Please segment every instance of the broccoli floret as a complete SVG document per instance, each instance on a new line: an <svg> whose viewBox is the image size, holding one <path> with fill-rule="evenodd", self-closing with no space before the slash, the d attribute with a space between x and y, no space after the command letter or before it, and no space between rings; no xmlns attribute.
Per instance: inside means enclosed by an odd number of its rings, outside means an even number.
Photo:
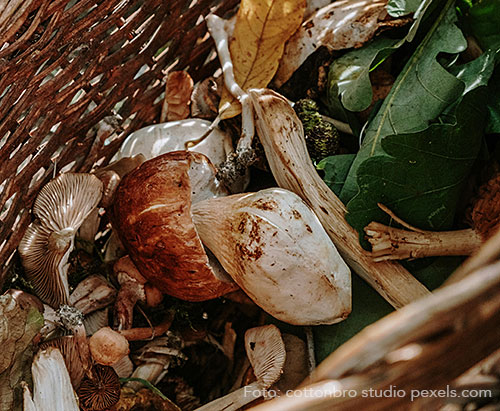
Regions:
<svg viewBox="0 0 500 411"><path fill-rule="evenodd" d="M339 147L339 135L337 129L330 123L324 120L320 114L318 105L314 100L308 99L303 99L294 104L294 108L304 127L305 138L308 151L311 158L315 163L326 157L337 154Z"/></svg>

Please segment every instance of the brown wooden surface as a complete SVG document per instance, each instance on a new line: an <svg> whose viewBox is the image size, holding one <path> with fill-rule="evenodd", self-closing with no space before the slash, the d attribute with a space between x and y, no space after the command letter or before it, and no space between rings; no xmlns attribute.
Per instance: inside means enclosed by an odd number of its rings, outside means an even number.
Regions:
<svg viewBox="0 0 500 411"><path fill-rule="evenodd" d="M214 55L207 61L212 45L202 17L214 6L219 6L217 13L221 15L234 8L239 0L29 0L7 0L0 11L0 261L1 267L0 286L11 257L31 220L30 208L41 187L60 171L89 171L96 164L105 164L114 154L123 140L130 132L159 119L164 88L164 78L169 70L187 69L195 81L212 74L218 65ZM109 132L97 135L95 126L105 117L112 115L114 110L120 115L117 133ZM136 76L145 64L148 70Z"/></svg>

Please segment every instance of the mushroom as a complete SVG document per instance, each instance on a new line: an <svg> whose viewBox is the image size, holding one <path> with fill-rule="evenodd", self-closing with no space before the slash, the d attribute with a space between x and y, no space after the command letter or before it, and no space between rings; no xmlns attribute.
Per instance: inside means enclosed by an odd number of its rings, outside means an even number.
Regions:
<svg viewBox="0 0 500 411"><path fill-rule="evenodd" d="M235 411L247 404L264 395L266 390L280 378L285 363L286 355L285 346L278 328L273 325L268 325L249 329L245 334L245 347L248 358L252 366L257 380L254 382L209 403L197 409L197 411Z"/></svg>
<svg viewBox="0 0 500 411"><path fill-rule="evenodd" d="M90 275L80 282L71 294L69 298L69 303L85 315L86 315L106 307L112 303L116 297L116 291L102 276L96 275Z"/></svg>
<svg viewBox="0 0 500 411"><path fill-rule="evenodd" d="M69 335L55 338L51 340L41 343L39 347L41 351L51 348L57 348L62 355L73 387L78 388L85 374L84 366L82 363L79 353L79 348L73 335Z"/></svg>
<svg viewBox="0 0 500 411"><path fill-rule="evenodd" d="M114 300L116 295L116 290L102 277L98 275L91 275L80 282L71 294L69 298L69 304L77 310L84 316L83 323L87 336L107 325L107 306L111 304ZM47 337L53 334L61 324L59 315L53 308L46 304L44 304L42 309L45 322L44 326L40 332L42 336Z"/></svg>
<svg viewBox="0 0 500 411"><path fill-rule="evenodd" d="M79 411L80 409L62 356L59 350L50 346L45 350L39 351L32 364L33 390L33 399L26 383L23 384L24 411L43 411L50 410Z"/></svg>
<svg viewBox="0 0 500 411"><path fill-rule="evenodd" d="M143 276L163 293L188 301L200 301L215 298L235 290L237 286L218 264L215 258L205 251L192 221L191 210L191 203L226 194L227 192L215 178L215 170L207 158L202 154L185 151L178 151L162 155L146 162L125 176L118 189L111 217L112 224L132 260Z"/></svg>
<svg viewBox="0 0 500 411"><path fill-rule="evenodd" d="M151 307L157 306L162 300L163 296L157 288L148 283L146 279L142 276L128 255L119 259L114 265L113 269L120 287L115 304L115 322L119 330L131 328L133 317L133 308L137 302L144 302Z"/></svg>
<svg viewBox="0 0 500 411"><path fill-rule="evenodd" d="M297 325L331 324L345 319L351 310L351 293L350 270L342 259L312 210L295 194L286 190L274 188L248 194L241 194L207 200L192 205L193 221L202 241L212 251L239 286L265 311L282 321Z"/></svg>
<svg viewBox="0 0 500 411"><path fill-rule="evenodd" d="M220 128L216 127L211 131L211 122L200 119L185 119L187 120L172 121L146 127L136 131L131 134L126 138L114 159L119 159L139 154L141 154L148 160L172 151L185 150L193 151L201 153L207 156L213 164L217 165L225 161L227 154L232 151L232 143L230 135L222 131ZM201 138L208 132L205 138Z"/></svg>
<svg viewBox="0 0 500 411"><path fill-rule="evenodd" d="M130 353L129 344L126 338L118 332L113 330L109 327L104 327L92 335L89 340L89 346L92 357L98 364L111 366Z"/></svg>
<svg viewBox="0 0 500 411"><path fill-rule="evenodd" d="M34 203L33 212L37 218L28 228L18 248L27 278L31 282L36 293L41 300L55 308L62 304L68 304L69 288L67 279L68 259L73 247L75 233L88 215L97 207L102 195L102 182L93 175L87 174L68 173L61 175L43 187Z"/></svg>
<svg viewBox="0 0 500 411"><path fill-rule="evenodd" d="M87 377L83 380L77 392L82 406L86 410L100 411L108 409L118 402L120 395L120 382L118 376L111 366L94 365L91 378Z"/></svg>

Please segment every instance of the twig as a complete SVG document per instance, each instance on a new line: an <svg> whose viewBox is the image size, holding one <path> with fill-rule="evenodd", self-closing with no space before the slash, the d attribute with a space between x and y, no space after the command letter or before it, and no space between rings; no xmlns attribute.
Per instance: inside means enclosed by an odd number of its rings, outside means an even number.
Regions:
<svg viewBox="0 0 500 411"><path fill-rule="evenodd" d="M422 230L407 223L392 212L389 208L378 202L379 207L398 223L407 228L408 230L390 227L378 222L372 222L365 227L366 238L370 243L372 247L371 254L375 261L397 260L401 259L418 258L433 256L470 255L480 247L483 242L482 236L473 229L469 229L437 232Z"/></svg>
<svg viewBox="0 0 500 411"><path fill-rule="evenodd" d="M444 284L452 284L461 280L473 272L484 266L493 262L500 257L500 225L495 233L495 234L488 239L479 250L475 253L458 268L447 280Z"/></svg>

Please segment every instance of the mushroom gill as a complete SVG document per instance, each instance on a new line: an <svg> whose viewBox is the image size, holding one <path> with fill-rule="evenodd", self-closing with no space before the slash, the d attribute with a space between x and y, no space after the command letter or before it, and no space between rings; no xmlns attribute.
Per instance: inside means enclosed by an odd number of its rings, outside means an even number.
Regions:
<svg viewBox="0 0 500 411"><path fill-rule="evenodd" d="M68 303L69 293L69 288L67 279L68 259L73 247L75 233L88 215L98 204L102 196L103 184L98 178L90 174L74 173L67 173L61 175L44 186L35 201L33 212L37 219L29 226L18 248L26 274L27 278L32 284L37 295L42 301L55 308Z"/></svg>

